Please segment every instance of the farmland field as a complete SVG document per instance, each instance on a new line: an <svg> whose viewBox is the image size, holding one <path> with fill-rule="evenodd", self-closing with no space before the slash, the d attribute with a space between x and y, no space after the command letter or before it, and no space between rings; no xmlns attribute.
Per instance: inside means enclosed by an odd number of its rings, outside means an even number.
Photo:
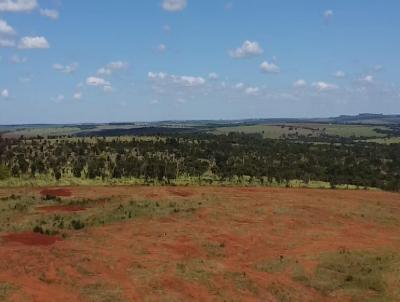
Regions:
<svg viewBox="0 0 400 302"><path fill-rule="evenodd" d="M215 130L215 134L227 134L231 132L238 132L248 134L252 134L257 133L262 134L264 138L277 139L293 135L318 137L322 135L343 137L347 138L352 137L372 137L377 138L384 137L385 135L376 131L376 129L387 129L383 126L363 125L343 125L321 124L284 124L280 125L262 125L242 126L220 127Z"/></svg>
<svg viewBox="0 0 400 302"><path fill-rule="evenodd" d="M0 188L0 301L257 301L400 301L400 195L386 192L237 187L149 187L141 186L89 187L82 186L54 188Z"/></svg>

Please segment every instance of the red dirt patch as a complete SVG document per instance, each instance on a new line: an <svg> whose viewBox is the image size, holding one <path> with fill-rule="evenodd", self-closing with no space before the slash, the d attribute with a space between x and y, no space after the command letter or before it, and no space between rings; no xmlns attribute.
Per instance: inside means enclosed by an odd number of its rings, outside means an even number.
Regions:
<svg viewBox="0 0 400 302"><path fill-rule="evenodd" d="M39 193L43 196L60 197L70 197L72 194L70 190L66 189L44 189Z"/></svg>
<svg viewBox="0 0 400 302"><path fill-rule="evenodd" d="M49 246L61 240L59 237L53 236L49 236L37 233L33 233L28 232L24 233L19 233L9 234L2 237L5 242L11 242L20 243L24 245L37 246Z"/></svg>
<svg viewBox="0 0 400 302"><path fill-rule="evenodd" d="M193 192L183 191L173 190L169 190L169 194L170 193L175 196L184 197L189 197L194 195L194 193Z"/></svg>
<svg viewBox="0 0 400 302"><path fill-rule="evenodd" d="M49 213L60 212L74 212L85 211L87 208L80 206L40 206L42 207L38 207L37 210Z"/></svg>
<svg viewBox="0 0 400 302"><path fill-rule="evenodd" d="M88 285L99 284L88 289L107 290L117 284L123 299L127 301L247 301L305 301L336 302L363 301L367 299L354 300L341 290L326 295L293 278L292 270L298 267L304 270L305 276L310 276L314 273L320 254L344 251L400 251L400 194L369 191L346 191L268 188L192 187L147 187L119 186L96 187L77 187L68 187L74 198L94 201L83 205L91 209L99 206L97 200L118 206L122 201L141 201L153 196L163 207L172 201L184 205L185 197L193 195L190 199L201 206L192 214L146 217L88 228L83 232L67 231L68 240L44 248L7 242L0 233L0 281L5 281L19 288L12 297L13 301L71 301L84 302L91 298L78 293L84 293ZM37 188L0 188L0 196L18 195L29 196L38 194ZM289 259L288 266L277 272L264 271L261 266L275 263L281 259ZM20 213L19 220L33 213Z"/></svg>

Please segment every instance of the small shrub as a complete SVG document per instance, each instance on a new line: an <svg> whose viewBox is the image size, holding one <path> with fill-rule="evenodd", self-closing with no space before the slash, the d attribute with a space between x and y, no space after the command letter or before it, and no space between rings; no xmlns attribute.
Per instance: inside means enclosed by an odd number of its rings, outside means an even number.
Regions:
<svg viewBox="0 0 400 302"><path fill-rule="evenodd" d="M79 220L72 220L71 223L71 227L75 230L80 230L84 228L85 226L85 224Z"/></svg>
<svg viewBox="0 0 400 302"><path fill-rule="evenodd" d="M33 232L36 233L38 233L43 234L44 232L42 227L40 226L36 226L33 228Z"/></svg>

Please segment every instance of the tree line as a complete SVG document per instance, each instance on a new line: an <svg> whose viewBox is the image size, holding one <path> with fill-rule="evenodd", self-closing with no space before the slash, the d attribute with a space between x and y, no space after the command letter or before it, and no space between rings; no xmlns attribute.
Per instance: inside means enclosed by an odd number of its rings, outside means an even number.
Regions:
<svg viewBox="0 0 400 302"><path fill-rule="evenodd" d="M343 184L355 185L362 187L374 187L394 191L400 191L400 144L388 145L353 141L325 143L301 142L282 140L263 139L261 135L233 133L227 135L199 134L167 134L145 139L140 137L124 138L66 138L48 139L42 138L32 139L22 138L16 139L0 138L0 179L11 177L36 177L40 175L49 175L57 180L67 176L71 177L91 179L108 179L137 178L146 181L156 181L168 183L180 177L195 177L201 179L216 179L222 181L231 181L235 179L246 179L264 184L275 182L287 185L292 180L300 180L306 183L315 180L329 182L332 187Z"/></svg>

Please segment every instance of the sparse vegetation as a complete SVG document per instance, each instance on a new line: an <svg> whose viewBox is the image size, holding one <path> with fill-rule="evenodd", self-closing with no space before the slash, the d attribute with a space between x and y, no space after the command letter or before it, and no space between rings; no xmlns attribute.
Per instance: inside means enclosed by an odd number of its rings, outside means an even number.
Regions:
<svg viewBox="0 0 400 302"><path fill-rule="evenodd" d="M5 302L10 301L9 299L11 294L16 288L16 287L8 283L0 282L0 300Z"/></svg>
<svg viewBox="0 0 400 302"><path fill-rule="evenodd" d="M342 251L337 253L324 254L319 259L319 263L313 276L308 276L303 273L298 273L295 279L307 285L316 289L326 295L330 295L336 291L344 291L348 294L354 297L355 301L380 301L396 301L400 299L399 292L389 286L390 283L398 288L400 284L400 261L399 254L394 252L386 252L376 253L364 251L357 251L353 252L347 251Z"/></svg>
<svg viewBox="0 0 400 302"><path fill-rule="evenodd" d="M122 297L122 291L115 285L109 285L101 283L96 283L94 284L90 284L86 286L81 290L81 294L87 301L92 302L127 302L127 300Z"/></svg>

